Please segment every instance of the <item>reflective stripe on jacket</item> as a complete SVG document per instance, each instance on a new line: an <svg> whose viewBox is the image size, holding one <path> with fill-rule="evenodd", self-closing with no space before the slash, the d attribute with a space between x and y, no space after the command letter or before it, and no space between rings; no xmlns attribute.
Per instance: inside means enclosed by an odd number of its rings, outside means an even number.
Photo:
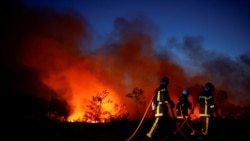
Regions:
<svg viewBox="0 0 250 141"><path fill-rule="evenodd" d="M214 107L214 99L212 95L206 96L202 95L201 94L198 98L200 106L200 110L199 113L200 111L200 116L207 117L208 117L212 114L211 111Z"/></svg>
<svg viewBox="0 0 250 141"><path fill-rule="evenodd" d="M163 116L168 114L168 108L166 104L168 103L168 92L166 88L162 88L158 90L155 98L156 98L155 100L157 104L156 103L155 115L156 117Z"/></svg>

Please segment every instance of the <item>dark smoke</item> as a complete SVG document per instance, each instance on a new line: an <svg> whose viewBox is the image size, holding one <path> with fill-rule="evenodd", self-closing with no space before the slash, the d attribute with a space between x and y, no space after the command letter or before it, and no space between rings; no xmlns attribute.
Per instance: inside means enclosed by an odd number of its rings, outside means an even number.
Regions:
<svg viewBox="0 0 250 141"><path fill-rule="evenodd" d="M45 61L49 62L51 56L47 54L43 54L37 46L31 46L34 48L30 48L24 45L26 42L38 36L46 38L47 35L54 37L54 40L59 40L68 46L75 46L78 39L80 40L81 31L76 27L82 27L81 23L76 22L76 17L62 14L61 16L51 9L47 9L39 11L23 6L20 1L9 1L2 4L1 7L3 20L1 28L3 36L1 36L1 78L2 90L1 94L4 101L9 102L5 107L6 112L12 115L7 115L11 118L13 114L16 119L20 116L45 117L47 113L57 111L58 116L67 116L69 113L69 106L65 100L58 96L58 94L48 86L42 82L40 76L43 70L39 70L24 63L25 58L29 56L34 60L40 55L45 55L46 60L41 60L41 63ZM72 26L71 30L64 30L65 26ZM71 48L66 49L67 52L75 52ZM87 35L83 34L81 35L84 37ZM53 30L57 27L57 31ZM46 28L50 26L50 29ZM71 31L75 33L71 34ZM48 45L43 47L49 47ZM51 22L53 18L53 22ZM73 35L77 36L69 36ZM60 32L67 32L63 33Z"/></svg>
<svg viewBox="0 0 250 141"><path fill-rule="evenodd" d="M143 89L147 100L149 100L161 77L167 75L170 79L170 84L169 89L172 97L175 101L184 88L190 88L195 97L206 81L214 82L217 91L221 90L226 91L231 102L237 105L239 104L248 105L250 100L249 93L249 53L241 55L238 60L230 58L229 56L204 49L202 45L203 38L201 36L197 37L184 37L182 42L178 42L173 38L166 47L162 47L162 51L156 51L157 45L155 44L159 30L147 17L142 16L132 19L122 17L118 18L114 21L114 29L108 37L105 43L95 50L90 48L92 39L94 35L93 31L87 20L75 11L65 11L60 13L50 8L35 9L27 7L18 2L12 1L3 4L3 17L1 51L1 65L4 71L1 74L1 80L4 88L2 95L22 113L26 114L41 111L36 115L45 115L49 110L56 111L60 111L59 113L66 116L73 110L69 102L74 96L71 79L66 73L74 72L74 76L81 78L81 83L88 84L90 78L95 77L99 83L113 89L116 93L118 97L126 103L131 102L124 97L127 93L131 92L133 88L138 87ZM57 83L49 85L44 83L55 77ZM129 110L134 110L133 105L127 103ZM81 86L88 89L90 84L87 86ZM52 103L48 106L48 100ZM90 94L84 94L83 95L90 96ZM9 108L11 111L15 109Z"/></svg>
<svg viewBox="0 0 250 141"><path fill-rule="evenodd" d="M250 84L248 80L250 79L249 54L250 53L246 53L239 56L239 59L229 57L229 55L223 54L208 50L203 49L202 44L202 37L198 36L199 37L186 37L183 39L183 43L179 43L173 47L180 52L184 51L184 56L188 58L186 62L190 62L191 68L195 68L197 70L197 74L202 73L206 78L202 81L209 81L214 82L217 90L223 90L227 91L229 95L229 99L235 104L244 105L249 105L249 99L250 101L249 92L248 93ZM187 73L193 74L193 72L187 70Z"/></svg>

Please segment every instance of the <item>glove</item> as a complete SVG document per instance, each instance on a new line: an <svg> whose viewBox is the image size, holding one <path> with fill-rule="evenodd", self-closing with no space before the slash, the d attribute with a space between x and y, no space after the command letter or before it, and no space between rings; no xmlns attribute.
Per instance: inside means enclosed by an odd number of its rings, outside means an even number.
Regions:
<svg viewBox="0 0 250 141"><path fill-rule="evenodd" d="M155 105L153 101L151 105L153 111L154 109L155 111Z"/></svg>

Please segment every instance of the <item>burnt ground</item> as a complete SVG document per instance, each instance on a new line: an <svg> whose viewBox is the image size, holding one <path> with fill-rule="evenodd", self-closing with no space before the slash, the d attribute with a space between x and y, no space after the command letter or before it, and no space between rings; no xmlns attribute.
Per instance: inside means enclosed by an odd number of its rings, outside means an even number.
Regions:
<svg viewBox="0 0 250 141"><path fill-rule="evenodd" d="M2 140L21 140L44 141L126 141L130 137L137 127L140 121L113 121L109 123L103 123L95 124L79 122L69 123L71 122L62 122L53 120L45 119L19 118L15 118L10 121L2 121ZM229 141L233 140L242 141L250 141L250 133L248 130L250 126L250 116L244 116L236 119L232 118L214 119L211 126L210 138L207 140L216 141ZM140 127L137 133L131 141L141 141L150 128L153 121L149 120L145 120ZM170 134L167 139L169 141L186 141L181 134L172 135ZM192 138L188 137L190 141L197 141L201 140L197 135ZM192 127L198 128L199 121L194 121Z"/></svg>

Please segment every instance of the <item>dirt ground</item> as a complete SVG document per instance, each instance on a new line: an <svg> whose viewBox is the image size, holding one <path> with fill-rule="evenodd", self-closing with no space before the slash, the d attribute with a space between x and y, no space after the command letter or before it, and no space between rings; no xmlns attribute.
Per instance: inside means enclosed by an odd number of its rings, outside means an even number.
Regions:
<svg viewBox="0 0 250 141"><path fill-rule="evenodd" d="M73 123L69 122L62 122L51 120L16 119L16 120L9 122L3 120L2 126L4 130L2 130L4 140L22 140L45 141L126 141L132 135L139 124L139 121L115 121L108 123L101 123L97 124L78 122ZM211 130L208 141L227 141L231 140L244 141L249 141L250 139L248 129L250 126L250 117L243 117L235 119L230 118L220 119L215 119L211 127ZM149 130L151 126L153 121L149 120L143 122L139 129L134 136L131 141L142 141L144 137ZM172 141L200 141L201 139L198 134L194 136L184 135L189 138L184 138L184 136L179 133L175 134L169 134L165 140ZM193 126L196 128L194 124L199 124L194 122ZM177 127L172 126L173 129Z"/></svg>

